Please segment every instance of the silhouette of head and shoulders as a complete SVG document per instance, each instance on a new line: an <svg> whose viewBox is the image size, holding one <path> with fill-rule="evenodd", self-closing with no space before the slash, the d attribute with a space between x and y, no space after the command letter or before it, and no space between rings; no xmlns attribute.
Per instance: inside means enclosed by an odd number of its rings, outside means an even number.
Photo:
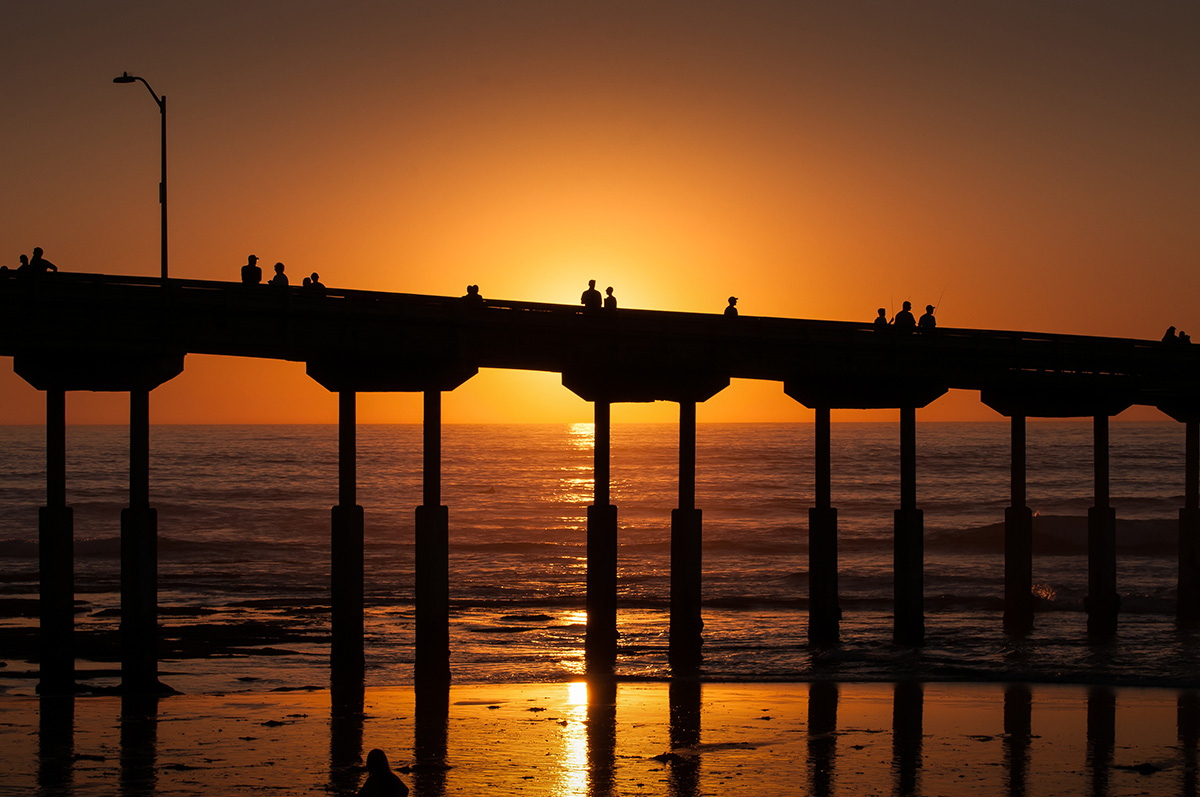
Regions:
<svg viewBox="0 0 1200 797"><path fill-rule="evenodd" d="M461 298L466 303L474 305L482 305L483 301L478 284L470 284L472 285L467 285L466 292Z"/></svg>
<svg viewBox="0 0 1200 797"><path fill-rule="evenodd" d="M408 788L398 776L391 771L385 752L377 748L372 750L368 753L366 764L368 776L363 785L357 793L358 797L406 797L409 793Z"/></svg>
<svg viewBox="0 0 1200 797"><path fill-rule="evenodd" d="M241 267L241 280L243 284L260 284L262 280L262 272L261 267L257 266L258 257L252 254L248 256L247 263Z"/></svg>
<svg viewBox="0 0 1200 797"><path fill-rule="evenodd" d="M278 287L284 287L288 286L288 279L284 271L285 267L282 262L277 262L274 266L275 275L269 281L270 285Z"/></svg>
<svg viewBox="0 0 1200 797"><path fill-rule="evenodd" d="M934 305L927 305L925 313L920 318L918 322L918 328L923 332L932 332L936 327L936 320L934 314Z"/></svg>
<svg viewBox="0 0 1200 797"><path fill-rule="evenodd" d="M886 328L888 324L886 309L881 307L877 311L877 315L873 323L876 329Z"/></svg>
<svg viewBox="0 0 1200 797"><path fill-rule="evenodd" d="M606 288L606 294L603 300L603 307L605 310L614 311L617 309L617 301L613 293L614 289L611 286Z"/></svg>
<svg viewBox="0 0 1200 797"><path fill-rule="evenodd" d="M734 296L730 296L728 299L728 304L724 311L724 317L738 317L738 311L736 306L738 299Z"/></svg>
<svg viewBox="0 0 1200 797"><path fill-rule="evenodd" d="M600 293L595 287L595 280L593 279L588 281L588 289L583 292L581 296L581 302L585 310L600 310L602 307L602 298Z"/></svg>
<svg viewBox="0 0 1200 797"><path fill-rule="evenodd" d="M41 247L35 247L32 251L32 257L28 264L28 270L33 273L38 274L44 274L48 272L58 272L57 266L43 257L43 251Z"/></svg>
<svg viewBox="0 0 1200 797"><path fill-rule="evenodd" d="M895 314L892 324L897 328L906 331L910 331L916 326L916 322L911 310L911 301L903 301L902 310Z"/></svg>

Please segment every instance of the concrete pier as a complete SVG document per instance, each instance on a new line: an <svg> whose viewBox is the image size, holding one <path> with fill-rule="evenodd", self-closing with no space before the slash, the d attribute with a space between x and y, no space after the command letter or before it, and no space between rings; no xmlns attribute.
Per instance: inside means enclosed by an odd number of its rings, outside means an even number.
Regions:
<svg viewBox="0 0 1200 797"><path fill-rule="evenodd" d="M815 458L814 474L815 478L814 506L809 509L809 622L808 637L811 644L834 644L838 642L841 611L839 606L838 573L837 509L831 506L831 412L829 407L818 407L815 411L814 440Z"/></svg>
<svg viewBox="0 0 1200 797"><path fill-rule="evenodd" d="M449 586L448 507L441 505L441 391L432 389L424 391L423 458L423 504L416 509L415 537L415 553L416 675L423 680L449 678Z"/></svg>
<svg viewBox="0 0 1200 797"><path fill-rule="evenodd" d="M1185 443L1184 506L1179 512L1177 599L1177 621L1185 625L1195 625L1200 619L1200 421L1192 419L1185 421Z"/></svg>
<svg viewBox="0 0 1200 797"><path fill-rule="evenodd" d="M127 692L155 691L161 688L158 679L157 552L157 515L149 501L149 389L134 389L130 393L130 493L129 506L121 512L121 673L122 689Z"/></svg>
<svg viewBox="0 0 1200 797"><path fill-rule="evenodd" d="M347 390L338 392L338 488L339 503L331 509L331 648L330 652L331 682L340 689L362 684L365 666L364 643L364 509L356 503L356 392Z"/></svg>
<svg viewBox="0 0 1200 797"><path fill-rule="evenodd" d="M1107 415L1095 415L1094 423L1094 504L1088 511L1088 595L1085 601L1088 616L1087 627L1089 635L1106 637L1115 634L1120 601L1116 586L1116 515L1110 500L1109 423Z"/></svg>
<svg viewBox="0 0 1200 797"><path fill-rule="evenodd" d="M924 644L923 588L923 512L916 507L916 451L915 406L900 409L900 508L894 511L894 640L900 645L919 646Z"/></svg>
<svg viewBox="0 0 1200 797"><path fill-rule="evenodd" d="M703 624L701 615L702 577L702 513L695 505L696 434L696 402L680 401L679 488L679 507L671 512L671 583L669 660L673 672L684 673L695 671L700 666Z"/></svg>
<svg viewBox="0 0 1200 797"><path fill-rule="evenodd" d="M617 644L617 569L618 547L617 508L610 502L611 424L611 404L598 399L594 404L595 420L593 432L594 478L594 503L587 507L587 571L586 596L587 622L585 640L586 667L589 672L600 673L610 672L616 660Z"/></svg>
<svg viewBox="0 0 1200 797"><path fill-rule="evenodd" d="M1005 570L1004 607L1004 629L1010 634L1025 635L1032 629L1035 599L1032 593L1032 511L1027 505L1026 436L1026 418L1022 415L1012 415L1011 420L1011 505L1005 509L1004 532Z"/></svg>
<svg viewBox="0 0 1200 797"><path fill-rule="evenodd" d="M74 657L73 624L74 617L73 512L66 504L66 482L65 391L61 389L46 390L46 436L47 498L46 505L39 508L39 549L40 680L37 689L40 694L68 694L74 691Z"/></svg>

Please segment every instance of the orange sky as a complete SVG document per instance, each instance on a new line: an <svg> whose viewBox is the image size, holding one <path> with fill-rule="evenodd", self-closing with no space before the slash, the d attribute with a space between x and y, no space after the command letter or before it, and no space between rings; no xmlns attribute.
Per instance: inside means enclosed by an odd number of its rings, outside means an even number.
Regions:
<svg viewBox="0 0 1200 797"><path fill-rule="evenodd" d="M248 253L285 264L295 280L315 269L330 286L454 295L477 282L485 296L574 303L589 277L614 288L622 306L718 312L734 293L744 314L867 320L878 306L937 302L942 325L1157 338L1168 324L1200 333L1200 147L1200 5L1182 2L518 2L331 2L327 0L7 3L0 81L6 109L0 262L12 266L36 244L66 270L153 275L159 273L158 112L144 88L110 83L126 69L169 97L171 276L233 280ZM185 374L153 393L154 422L332 422L337 403L295 364L190 356ZM591 409L546 374L481 373L445 400L447 422L587 421ZM783 396L780 384L737 383L699 409L701 421L804 420L812 414ZM40 422L42 397L13 375L8 360L0 368L0 423ZM123 422L125 397L72 393L67 406L71 422ZM417 397L362 396L362 422L419 421ZM922 419L997 418L971 395L950 395L919 414ZM615 420L673 420L673 405L617 407ZM855 411L841 419L892 418Z"/></svg>

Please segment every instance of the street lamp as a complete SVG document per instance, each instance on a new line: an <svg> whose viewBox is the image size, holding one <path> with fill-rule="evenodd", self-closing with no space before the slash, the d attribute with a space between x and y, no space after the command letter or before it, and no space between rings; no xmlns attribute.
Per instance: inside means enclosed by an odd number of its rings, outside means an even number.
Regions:
<svg viewBox="0 0 1200 797"><path fill-rule="evenodd" d="M139 81L147 88L159 108L161 116L161 180L159 188L159 197L161 209L161 277L165 283L168 275L167 195L167 157L166 152L167 134L166 97L157 95L146 80L139 76L130 76L126 71L121 76L115 77L113 83L122 84L133 83Z"/></svg>

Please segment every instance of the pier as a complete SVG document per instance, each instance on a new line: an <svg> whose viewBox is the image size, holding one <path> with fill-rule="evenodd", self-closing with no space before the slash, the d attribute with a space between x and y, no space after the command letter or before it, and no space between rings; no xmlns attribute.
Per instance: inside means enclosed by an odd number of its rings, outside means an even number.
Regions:
<svg viewBox="0 0 1200 797"><path fill-rule="evenodd" d="M129 504L121 513L121 683L128 692L153 692L158 685L157 533L149 455L149 409L154 389L183 372L188 353L303 361L309 376L338 397L338 504L331 509L331 678L334 684L362 684L366 656L363 644L363 527L370 510L357 504L356 396L364 392L421 392L424 403L422 504L416 508L416 671L424 680L449 678L451 508L441 504L441 394L456 389L485 367L561 373L562 385L594 405L594 501L587 511L587 667L591 673L610 672L618 657L617 551L619 508L611 502L609 479L611 405L623 402L669 401L679 404L679 502L671 514L670 664L673 673L694 673L702 666L703 517L696 500L696 408L737 378L776 381L792 399L815 411L814 500L809 512L809 638L814 645L836 645L840 636L837 508L832 489L832 409L894 409L899 427L899 488L894 515L894 641L918 647L924 642L923 514L918 502L916 411L952 389L979 391L983 403L1011 421L1011 501L1005 512L1004 628L1019 636L1032 628L1032 512L1027 505L1025 452L1028 418L1091 418L1093 427L1093 501L1088 513L1088 634L1111 638L1118 625L1116 518L1109 491L1109 418L1136 404L1156 407L1183 425L1184 504L1179 511L1178 619L1182 624L1200 622L1200 348L1141 340L938 327L933 334L905 333L863 323L635 310L589 312L578 306L330 289L324 295L234 283L59 273L26 278L10 273L0 277L0 355L12 357L15 372L46 395L46 505L39 509L41 692L73 690L73 517L66 500L66 391L113 391L130 395Z"/></svg>

